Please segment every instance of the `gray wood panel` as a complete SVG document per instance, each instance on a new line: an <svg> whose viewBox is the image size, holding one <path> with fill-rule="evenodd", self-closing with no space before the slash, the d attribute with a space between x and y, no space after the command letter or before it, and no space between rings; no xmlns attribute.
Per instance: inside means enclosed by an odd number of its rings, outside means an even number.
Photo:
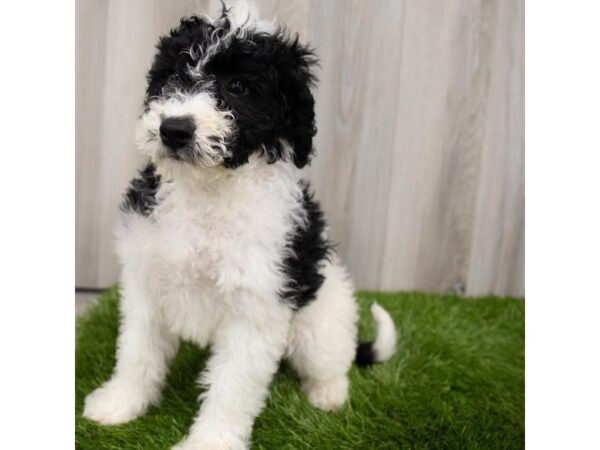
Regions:
<svg viewBox="0 0 600 450"><path fill-rule="evenodd" d="M469 294L524 295L524 8L521 0L340 1L264 0L258 2L265 16L276 15L316 48L321 59L320 85L316 93L319 132L315 141L318 155L307 172L327 213L333 237L359 288L441 291L462 290ZM121 193L141 161L133 146L133 125L140 111L145 76L157 37L176 24L179 16L218 9L219 1L120 1L80 0L77 4L77 68L76 281L79 286L105 286L115 281L118 273L112 248L112 230Z"/></svg>
<svg viewBox="0 0 600 450"><path fill-rule="evenodd" d="M103 113L102 92L102 75L105 65L107 3L102 2L76 2L76 134L75 138L76 150L76 285L95 286L102 281L97 276L97 268L100 262L98 249L100 245L99 236L100 218L98 214L103 200L100 196L99 184L101 180L101 173L97 170L104 155L101 143L101 127L98 122Z"/></svg>

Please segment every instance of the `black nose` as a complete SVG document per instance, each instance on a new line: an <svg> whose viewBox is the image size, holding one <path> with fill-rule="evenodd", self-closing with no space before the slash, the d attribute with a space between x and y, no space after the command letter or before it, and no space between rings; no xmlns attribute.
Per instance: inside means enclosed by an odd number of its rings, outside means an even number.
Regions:
<svg viewBox="0 0 600 450"><path fill-rule="evenodd" d="M188 144L193 138L196 127L192 117L170 117L163 120L160 127L160 135L161 139L165 145L173 149L178 149Z"/></svg>

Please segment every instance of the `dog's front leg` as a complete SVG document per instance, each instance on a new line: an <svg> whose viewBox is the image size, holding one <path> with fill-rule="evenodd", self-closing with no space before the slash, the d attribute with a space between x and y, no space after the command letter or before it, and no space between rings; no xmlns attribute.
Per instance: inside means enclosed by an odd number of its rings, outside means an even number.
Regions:
<svg viewBox="0 0 600 450"><path fill-rule="evenodd" d="M199 414L186 439L175 446L173 450L240 450L248 448L254 420L263 408L268 392L270 382L277 368L285 348L291 314L291 310L286 306L278 302L263 313L252 312L252 317L240 315L226 319L219 329L214 339L213 354L201 379L202 384L207 387L207 391L201 396L203 400Z"/></svg>
<svg viewBox="0 0 600 450"><path fill-rule="evenodd" d="M166 376L169 362L177 350L178 338L165 328L151 300L137 283L133 282L134 277L126 277L130 273L125 269L122 288L122 298L120 306L122 319L120 325L117 354L117 362L111 379L86 397L83 416L103 424L117 424L129 421L143 414L149 406L160 401L162 385Z"/></svg>

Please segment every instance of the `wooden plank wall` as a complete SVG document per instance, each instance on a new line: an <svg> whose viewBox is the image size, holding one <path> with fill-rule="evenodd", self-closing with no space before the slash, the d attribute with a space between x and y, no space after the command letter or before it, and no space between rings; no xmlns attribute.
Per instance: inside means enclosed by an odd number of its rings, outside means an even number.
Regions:
<svg viewBox="0 0 600 450"><path fill-rule="evenodd" d="M524 295L524 6L522 0L409 0L349 1L259 0L264 16L276 15L316 48L321 59L320 86L316 92L318 129L316 144L318 155L308 172L329 219L333 236L358 286L364 289L447 291L457 290L471 294ZM176 24L180 16L218 9L218 0L166 0L125 1L77 0L76 9L77 25L76 122L76 283L83 287L104 287L116 281L118 270L113 253L112 230L121 193L141 161L133 145L133 126L141 108L145 78L156 38Z"/></svg>

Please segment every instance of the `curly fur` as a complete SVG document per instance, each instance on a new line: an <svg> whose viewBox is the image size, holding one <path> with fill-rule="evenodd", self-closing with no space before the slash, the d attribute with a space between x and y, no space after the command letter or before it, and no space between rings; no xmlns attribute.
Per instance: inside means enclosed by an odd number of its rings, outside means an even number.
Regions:
<svg viewBox="0 0 600 450"><path fill-rule="evenodd" d="M282 27L273 32L266 32L250 25L233 29L225 11L219 20L212 22L207 18L195 16L182 19L180 25L160 40L157 46L158 50L148 76L148 85L145 101L147 106L153 101L162 97L177 94L191 96L198 92L210 92L223 109L231 112L235 118L236 128L229 143L232 153L225 160L225 167L234 168L246 163L253 152L265 152L270 163L285 156L283 140L290 144L293 151L293 162L300 168L308 164L313 151L312 139L316 133L313 97L310 88L317 81L309 68L317 63L313 50L300 44L298 35L292 37ZM228 94L223 86L233 77L239 78L251 87L250 95L243 99L238 99Z"/></svg>
<svg viewBox="0 0 600 450"><path fill-rule="evenodd" d="M300 376L303 390L312 404L324 410L338 409L347 398L349 370L355 358L362 366L391 357L395 349L395 328L386 312L375 304L372 311L379 327L376 341L357 346L357 310L352 284L328 240L325 219L299 169L308 164L313 153L314 100L310 90L316 80L310 69L317 63L312 51L280 28L257 19L240 5L224 9L215 21L207 16L183 19L180 25L159 41L149 76L144 108L136 129L136 144L150 161L126 191L117 233L117 251L121 264L121 317L116 364L112 378L86 397L83 416L107 425L130 421L160 402L162 385L180 338L211 347L212 355L198 381L204 387L200 410L186 438L176 448L180 450L248 449L254 419L264 406L270 382L282 358L287 358Z"/></svg>

